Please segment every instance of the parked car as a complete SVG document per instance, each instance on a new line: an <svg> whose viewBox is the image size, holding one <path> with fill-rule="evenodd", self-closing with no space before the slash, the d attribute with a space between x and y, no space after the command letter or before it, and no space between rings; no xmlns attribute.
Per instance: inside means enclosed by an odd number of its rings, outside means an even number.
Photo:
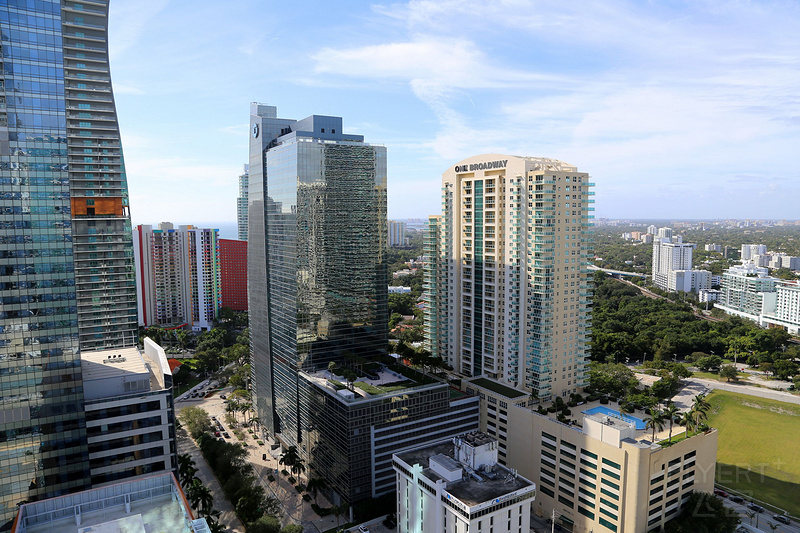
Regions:
<svg viewBox="0 0 800 533"><path fill-rule="evenodd" d="M216 437L220 437L220 431L215 431L214 436Z"/></svg>
<svg viewBox="0 0 800 533"><path fill-rule="evenodd" d="M743 503L744 501L742 497L734 495L730 495L732 496L729 496L729 500L736 503Z"/></svg>
<svg viewBox="0 0 800 533"><path fill-rule="evenodd" d="M224 438L229 439L230 439L230 437L228 433L229 432L223 432L223 434Z"/></svg>
<svg viewBox="0 0 800 533"><path fill-rule="evenodd" d="M787 517L783 515L773 515L773 519L784 524L790 524L791 520Z"/></svg>
<svg viewBox="0 0 800 533"><path fill-rule="evenodd" d="M720 489L714 489L714 494L722 498L726 498L728 497L728 493Z"/></svg>
<svg viewBox="0 0 800 533"><path fill-rule="evenodd" d="M224 394L221 394L220 397L221 399L226 400L227 398L228 397Z"/></svg>
<svg viewBox="0 0 800 533"><path fill-rule="evenodd" d="M358 528L359 532L364 533L370 533L370 532L367 526L361 525Z"/></svg>
<svg viewBox="0 0 800 533"><path fill-rule="evenodd" d="M747 508L758 513L764 512L764 508L754 503L748 503Z"/></svg>

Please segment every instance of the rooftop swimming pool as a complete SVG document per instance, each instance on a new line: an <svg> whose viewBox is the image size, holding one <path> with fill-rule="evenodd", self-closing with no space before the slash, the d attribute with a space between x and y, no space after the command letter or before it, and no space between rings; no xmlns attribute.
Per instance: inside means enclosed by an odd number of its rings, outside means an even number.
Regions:
<svg viewBox="0 0 800 533"><path fill-rule="evenodd" d="M642 430L646 429L645 421L637 417L620 413L619 411L603 406L598 406L582 412L585 414L591 415L598 414L609 416L634 423L637 430Z"/></svg>

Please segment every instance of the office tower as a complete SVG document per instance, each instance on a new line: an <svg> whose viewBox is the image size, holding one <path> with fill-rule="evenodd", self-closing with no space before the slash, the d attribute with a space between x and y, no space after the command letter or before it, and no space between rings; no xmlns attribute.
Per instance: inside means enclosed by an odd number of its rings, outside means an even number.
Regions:
<svg viewBox="0 0 800 533"><path fill-rule="evenodd" d="M248 266L250 334L254 405L266 436L286 446L296 446L312 475L327 479L332 503L357 501L394 490L395 480L390 458L398 449L452 436L478 428L477 398L451 396L448 384L398 365L387 355L386 180L386 148L367 144L360 135L343 134L341 117L313 116L299 121L277 118L276 107L252 103L251 116ZM359 376L353 385L346 386L327 369L330 362Z"/></svg>
<svg viewBox="0 0 800 533"><path fill-rule="evenodd" d="M242 240L219 239L219 246L222 300L222 307L226 307L236 311L247 311L247 242Z"/></svg>
<svg viewBox="0 0 800 533"><path fill-rule="evenodd" d="M195 331L210 330L222 304L218 230L207 228L202 229L189 225L181 225L176 229L170 222L163 222L155 229L149 225L138 225L133 233L137 284L139 289L138 310L139 324L143 326L189 326Z"/></svg>
<svg viewBox="0 0 800 533"><path fill-rule="evenodd" d="M237 216L238 240L247 241L248 235L248 201L249 179L249 165L244 163L243 173L239 177L239 194L237 198Z"/></svg>
<svg viewBox="0 0 800 533"><path fill-rule="evenodd" d="M440 321L437 335L428 332L431 345L438 344L446 361L465 376L486 377L526 390L544 400L573 393L584 386L589 359L588 344L592 277L585 265L592 253L591 186L588 174L580 172L574 166L552 159L489 154L471 157L449 168L443 175L443 212L438 224L438 293L426 292L427 312L437 317L448 317L447 328Z"/></svg>
<svg viewBox="0 0 800 533"><path fill-rule="evenodd" d="M0 394L5 399L0 422L0 523L10 520L21 502L45 498L81 489L90 483L79 351L135 346L137 332L135 291L127 187L109 68L107 48L107 1L99 0L90 3L10 0L0 3L1 57L0 114L0 290L5 305L0 315Z"/></svg>
<svg viewBox="0 0 800 533"><path fill-rule="evenodd" d="M405 246L405 239L406 223L401 221L389 221L388 226L389 224L388 246Z"/></svg>

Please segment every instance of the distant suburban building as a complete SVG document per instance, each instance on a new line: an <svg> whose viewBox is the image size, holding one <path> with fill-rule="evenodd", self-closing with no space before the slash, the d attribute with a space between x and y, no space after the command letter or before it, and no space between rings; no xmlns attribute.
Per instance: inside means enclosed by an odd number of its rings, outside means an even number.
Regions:
<svg viewBox="0 0 800 533"><path fill-rule="evenodd" d="M569 425L557 421L554 415L542 415L528 407L528 394L501 385L491 380L480 378L461 383L468 393L478 393L481 400L481 429L497 438L500 451L507 449L505 464L536 484L537 493L532 512L539 517L550 518L555 514L556 524L577 532L611 532L618 533L659 531L667 521L677 516L692 491L713 492L717 447L717 430L711 429L667 446L661 446L668 437L668 429L657 432L655 441L639 414L621 416L615 404L602 405L597 402L571 408L577 424ZM683 431L679 426L674 430L673 437Z"/></svg>
<svg viewBox="0 0 800 533"><path fill-rule="evenodd" d="M652 244L654 237L653 235L648 233L649 234L643 234L641 237L641 242L644 244Z"/></svg>
<svg viewBox="0 0 800 533"><path fill-rule="evenodd" d="M239 177L239 193L237 199L237 217L238 239L244 241L248 241L248 211L249 179L249 165L244 163L243 173Z"/></svg>
<svg viewBox="0 0 800 533"><path fill-rule="evenodd" d="M693 251L696 245L691 243L683 243L681 235L674 235L671 228L659 228L658 233L659 237L653 241L652 269L653 281L658 288L670 292L695 292L711 287L711 272L706 270L692 270L692 263Z"/></svg>
<svg viewBox="0 0 800 533"><path fill-rule="evenodd" d="M139 325L144 326L188 325L195 331L210 330L221 306L221 294L218 229L202 229L189 225L181 225L176 230L170 222L163 222L155 229L149 225L138 225L133 234L137 284Z"/></svg>
<svg viewBox="0 0 800 533"><path fill-rule="evenodd" d="M144 474L166 471L177 472L177 460L172 382L172 371L163 349L149 338L145 338L143 353L134 347L81 353L81 369L83 376L90 473L93 486Z"/></svg>
<svg viewBox="0 0 800 533"><path fill-rule="evenodd" d="M718 301L720 297L721 291L717 289L702 289L698 291L698 297L700 302L714 302Z"/></svg>
<svg viewBox="0 0 800 533"><path fill-rule="evenodd" d="M783 268L791 270L800 270L800 257L795 257L784 254L773 254L768 265L769 269L776 269Z"/></svg>
<svg viewBox="0 0 800 533"><path fill-rule="evenodd" d="M388 223L388 228L389 232L388 237L388 246L401 246L405 245L406 222L402 221L396 221L390 220Z"/></svg>
<svg viewBox="0 0 800 533"><path fill-rule="evenodd" d="M393 465L397 480L397 528L400 533L435 532L469 532L516 533L530 530L530 510L536 494L534 483L497 462L497 440L483 433L473 432L426 446L394 454Z"/></svg>
<svg viewBox="0 0 800 533"><path fill-rule="evenodd" d="M776 286L776 291L772 294L768 293L764 295L764 313L762 317L763 326L777 326L785 328L789 333L796 336L800 333L800 283L796 279L791 281L779 281Z"/></svg>
<svg viewBox="0 0 800 533"><path fill-rule="evenodd" d="M761 316L764 312L764 293L770 293L775 292L775 287L778 280L768 275L768 269L756 266L750 263L746 263L724 270L722 278L719 302L714 306L730 314L750 319L761 324Z"/></svg>
<svg viewBox="0 0 800 533"><path fill-rule="evenodd" d="M658 230L657 226L653 225L649 225L647 229L647 233L652 235L656 235Z"/></svg>
<svg viewBox="0 0 800 533"><path fill-rule="evenodd" d="M751 260L752 256L766 254L767 250L766 245L756 244L743 244L741 247L741 260L746 261Z"/></svg>
<svg viewBox="0 0 800 533"><path fill-rule="evenodd" d="M391 294L397 294L410 293L411 291L411 287L399 286L388 286L388 293Z"/></svg>
<svg viewBox="0 0 800 533"><path fill-rule="evenodd" d="M247 311L247 249L248 245L245 240L219 239L219 247L222 307L226 307L238 311Z"/></svg>
<svg viewBox="0 0 800 533"><path fill-rule="evenodd" d="M722 252L722 245L714 244L706 244L704 248L705 248L705 251L716 252Z"/></svg>

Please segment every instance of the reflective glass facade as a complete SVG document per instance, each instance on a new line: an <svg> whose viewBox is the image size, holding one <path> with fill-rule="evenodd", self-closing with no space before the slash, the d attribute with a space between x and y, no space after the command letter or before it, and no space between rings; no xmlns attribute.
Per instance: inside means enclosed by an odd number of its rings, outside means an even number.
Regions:
<svg viewBox="0 0 800 533"><path fill-rule="evenodd" d="M327 367L329 361L341 361L349 354L369 356L387 352L387 279L385 254L387 234L386 203L386 148L364 144L362 136L341 135L341 118L314 116L276 128L275 108L268 108L269 113L253 114L255 142L251 142L248 264L253 358L255 395L259 416L271 434L278 434L287 445L299 445L304 438L301 411L309 406L300 396L298 371ZM260 209L264 216L258 221L255 215ZM255 309L265 306L266 316Z"/></svg>
<svg viewBox="0 0 800 533"><path fill-rule="evenodd" d="M4 0L0 5L0 196L0 379L0 525L13 518L18 503L83 489L89 480L79 349L131 345L135 342L136 311L127 192L107 58L107 3L36 0Z"/></svg>

